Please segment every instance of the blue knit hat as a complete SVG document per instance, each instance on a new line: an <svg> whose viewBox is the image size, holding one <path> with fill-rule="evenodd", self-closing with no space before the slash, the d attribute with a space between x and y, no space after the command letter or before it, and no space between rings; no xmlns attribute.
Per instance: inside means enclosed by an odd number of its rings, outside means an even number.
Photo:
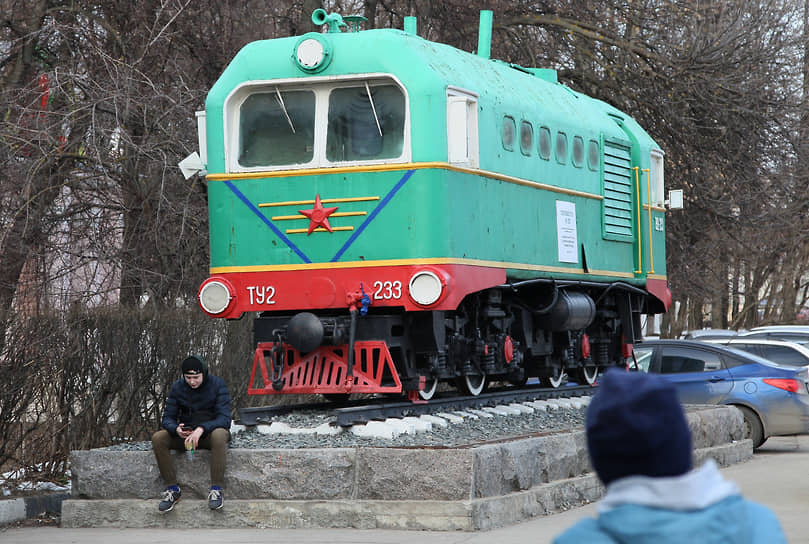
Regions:
<svg viewBox="0 0 809 544"><path fill-rule="evenodd" d="M634 475L657 476L678 476L692 469L692 454L691 435L685 415L676 391L669 382L657 375L613 369L604 375L587 411L586 424L587 443L592 465L602 482L606 485L617 479Z"/></svg>

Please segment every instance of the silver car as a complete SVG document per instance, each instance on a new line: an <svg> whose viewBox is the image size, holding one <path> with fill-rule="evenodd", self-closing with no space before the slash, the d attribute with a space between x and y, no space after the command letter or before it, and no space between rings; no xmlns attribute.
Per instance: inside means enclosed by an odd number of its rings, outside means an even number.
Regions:
<svg viewBox="0 0 809 544"><path fill-rule="evenodd" d="M756 327L745 332L740 332L737 338L755 338L786 341L804 344L809 344L809 326L803 325L774 325L768 326Z"/></svg>
<svg viewBox="0 0 809 544"><path fill-rule="evenodd" d="M751 353L782 365L795 366L809 366L809 345L779 340L772 340L754 337L746 338L737 337L729 339L706 339L702 341L723 345Z"/></svg>

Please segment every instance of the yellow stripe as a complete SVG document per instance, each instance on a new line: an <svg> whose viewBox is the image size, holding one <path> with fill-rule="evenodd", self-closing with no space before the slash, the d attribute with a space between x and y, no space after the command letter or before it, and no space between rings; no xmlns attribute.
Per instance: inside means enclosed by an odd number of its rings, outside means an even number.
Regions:
<svg viewBox="0 0 809 544"><path fill-rule="evenodd" d="M336 212L330 215L329 218L339 217L356 216L362 216L367 215L367 212L361 211L356 212ZM305 216L301 215L289 215L287 216L273 216L272 219L273 221L280 220L292 220L309 219Z"/></svg>
<svg viewBox="0 0 809 544"><path fill-rule="evenodd" d="M339 174L355 172L379 172L398 171L418 169L441 169L470 174L524 186L532 187L562 194L598 200L604 200L601 195L580 191L568 189L484 170L460 167L443 162L424 162L422 163L406 163L324 168L236 173L232 174L222 173L207 174L206 178L210 181L275 178L331 174ZM312 204L314 200L307 201L267 204L259 204L260 207L271 205L293 205ZM322 200L323 203L341 201L339 200Z"/></svg>
<svg viewBox="0 0 809 544"><path fill-rule="evenodd" d="M649 249L650 267L647 273L654 273L653 247L652 230L652 213L647 213L649 229ZM647 194L648 206L651 210L651 200L650 177L650 169L646 168L645 170L647 177Z"/></svg>
<svg viewBox="0 0 809 544"><path fill-rule="evenodd" d="M210 274L219 274L241 272L269 272L363 268L416 265L441 265L452 264L485 267L503 269L512 269L533 271L609 277L617 277L631 279L635 277L632 273L626 272L591 270L586 274L582 268L574 268L491 261L455 258L426 258L424 259L406 259L371 261L365 261L279 265L256 265L250 266L216 267L210 268ZM665 275L656 277L665 279Z"/></svg>
<svg viewBox="0 0 809 544"><path fill-rule="evenodd" d="M642 246L641 242L642 238L641 223L641 211L640 213L641 206L639 182L639 167L634 167L631 169L635 171L636 183L636 202L638 234L637 236L638 252L638 265L635 271L636 275L642 273Z"/></svg>
<svg viewBox="0 0 809 544"><path fill-rule="evenodd" d="M339 203L352 202L373 201L380 200L380 196L376 196L372 197L339 198L326 199L322 199L320 203ZM269 203L262 203L258 204L258 208L265 207L285 206L296 205L311 205L315 203L315 200L292 201Z"/></svg>
<svg viewBox="0 0 809 544"><path fill-rule="evenodd" d="M287 229L284 233L288 234L308 233L308 228L302 228L300 229ZM332 231L350 231L354 230L354 226L348 226L344 227L332 227ZM328 230L322 227L317 227L311 232L329 232Z"/></svg>

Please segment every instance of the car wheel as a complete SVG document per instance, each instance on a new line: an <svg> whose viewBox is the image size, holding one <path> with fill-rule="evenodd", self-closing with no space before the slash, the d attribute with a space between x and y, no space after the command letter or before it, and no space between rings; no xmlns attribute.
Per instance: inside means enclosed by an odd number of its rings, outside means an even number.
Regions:
<svg viewBox="0 0 809 544"><path fill-rule="evenodd" d="M765 439L763 435L763 427L760 419L756 413L748 407L738 406L744 417L744 438L750 438L753 443L753 448L756 449L764 443Z"/></svg>

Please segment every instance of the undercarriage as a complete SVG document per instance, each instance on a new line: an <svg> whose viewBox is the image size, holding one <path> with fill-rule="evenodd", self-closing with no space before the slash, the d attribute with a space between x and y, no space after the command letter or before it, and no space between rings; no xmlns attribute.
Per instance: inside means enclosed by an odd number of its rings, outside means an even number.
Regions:
<svg viewBox="0 0 809 544"><path fill-rule="evenodd" d="M455 311L406 312L386 307L353 306L350 310L277 315L265 312L255 319L256 352L249 394L316 393L339 396L354 393L404 393L414 400L431 398L439 383L449 383L464 394L479 395L491 381L503 381L520 386L533 377L554 388L565 384L570 380L592 385L606 367L623 365L633 343L640 338L640 315L647 312L648 292L627 284L532 280L492 288L466 297Z"/></svg>

